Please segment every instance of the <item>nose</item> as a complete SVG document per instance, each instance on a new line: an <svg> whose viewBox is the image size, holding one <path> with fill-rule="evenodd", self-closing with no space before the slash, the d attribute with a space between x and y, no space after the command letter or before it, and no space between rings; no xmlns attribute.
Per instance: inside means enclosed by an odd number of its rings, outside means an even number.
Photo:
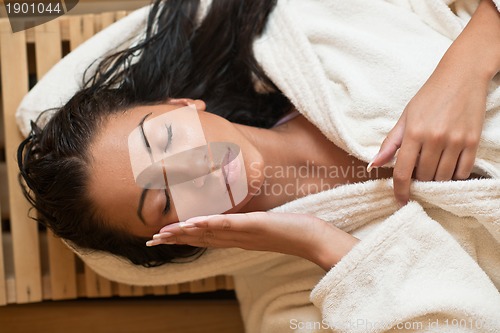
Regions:
<svg viewBox="0 0 500 333"><path fill-rule="evenodd" d="M169 161L168 165L166 167L166 173L169 184L172 185L183 183L196 180L205 176L209 174L210 172L209 164L203 160L195 159L188 162L180 161L176 161L179 163L173 163Z"/></svg>
<svg viewBox="0 0 500 333"><path fill-rule="evenodd" d="M193 148L169 157L163 160L163 163L169 185L173 185L191 181L195 181L195 185L201 176L202 178L210 173L210 160L207 148L206 146L202 146ZM202 183L198 185L203 185Z"/></svg>
<svg viewBox="0 0 500 333"><path fill-rule="evenodd" d="M201 186L205 183L199 179L209 174L211 164L208 152L207 145L190 149L165 158L154 163L141 172L136 181L138 185L144 188L157 189L164 189L168 185L170 186L187 182L193 182L196 186Z"/></svg>
<svg viewBox="0 0 500 333"><path fill-rule="evenodd" d="M236 156L239 151L239 147L235 144L224 142L216 142L193 148L170 156L156 162L151 165L142 172L137 179L139 185L146 188L163 189L168 185L171 186L182 183L191 182L197 187L201 187L204 185L208 175L220 169ZM228 152L234 152L229 155Z"/></svg>

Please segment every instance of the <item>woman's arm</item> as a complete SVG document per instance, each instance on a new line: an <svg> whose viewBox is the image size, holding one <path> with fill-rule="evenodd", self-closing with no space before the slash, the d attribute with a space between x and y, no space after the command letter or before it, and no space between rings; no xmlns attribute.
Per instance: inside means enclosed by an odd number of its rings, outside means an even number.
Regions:
<svg viewBox="0 0 500 333"><path fill-rule="evenodd" d="M370 166L379 167L389 162L399 150L394 170L394 188L395 196L402 205L409 201L409 191L412 174L415 170L415 178L424 181L436 180L465 179L469 177L473 167L484 121L488 86L494 75L500 71L500 14L491 0L482 0L468 25L449 48L428 80L408 104L396 125L388 135Z"/></svg>
<svg viewBox="0 0 500 333"><path fill-rule="evenodd" d="M237 247L250 250L269 251L292 255L304 258L318 265L327 271L332 267L360 241L356 238L341 230L312 215L262 212L254 212L243 214L214 215L206 217L196 217L180 223L171 224L161 229L160 233L147 245L151 246L161 244L187 244L200 247L212 247L216 248Z"/></svg>
<svg viewBox="0 0 500 333"><path fill-rule="evenodd" d="M469 22L462 32L452 44L443 58L445 67L448 61L453 65L454 63L467 65L485 81L490 81L500 70L500 14L492 0L482 0ZM474 76L474 73L469 74Z"/></svg>
<svg viewBox="0 0 500 333"><path fill-rule="evenodd" d="M385 221L361 241L311 215L256 212L252 213L219 215L192 218L181 224L177 223L165 227L155 240L156 244L167 243L185 244L208 247L238 247L251 250L263 250L295 255L312 261L326 270L328 274L315 286L310 299L321 311L323 316L322 327L330 328L336 332L393 332L406 329L413 332L470 332L474 331L495 332L500 330L498 311L500 307L500 296L486 274L439 224L428 217L418 204L409 204Z"/></svg>

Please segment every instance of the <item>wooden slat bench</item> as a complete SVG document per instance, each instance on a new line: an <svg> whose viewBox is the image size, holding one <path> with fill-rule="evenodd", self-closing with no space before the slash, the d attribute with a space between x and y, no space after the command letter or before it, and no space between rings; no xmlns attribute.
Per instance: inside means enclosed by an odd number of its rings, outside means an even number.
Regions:
<svg viewBox="0 0 500 333"><path fill-rule="evenodd" d="M29 91L30 75L39 79L68 52L74 49L88 38L117 20L127 15L125 11L97 14L64 16L26 31L12 33L8 20L4 18L0 20L0 71L1 75L0 112L0 214L2 221L0 232L0 305L31 303L41 302L47 300L71 300L79 298L107 298L113 296L173 295L183 293L195 293L234 289L232 277L220 276L189 283L156 287L140 287L115 283L97 275L77 257L56 237L49 231L44 230L28 217L29 204L23 196L18 181L18 174L16 156L17 147L23 138L16 125L15 112L22 98ZM0 309L0 323L2 318Z"/></svg>

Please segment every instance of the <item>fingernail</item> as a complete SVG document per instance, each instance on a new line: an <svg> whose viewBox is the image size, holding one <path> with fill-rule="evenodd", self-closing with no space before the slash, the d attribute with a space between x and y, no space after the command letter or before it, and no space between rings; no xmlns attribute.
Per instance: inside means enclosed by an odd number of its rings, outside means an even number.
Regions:
<svg viewBox="0 0 500 333"><path fill-rule="evenodd" d="M150 240L146 242L146 246L150 247L153 246L160 244L157 240Z"/></svg>
<svg viewBox="0 0 500 333"><path fill-rule="evenodd" d="M164 233L160 233L153 235L153 239L159 239L171 237L173 234L169 232L162 232Z"/></svg>
<svg viewBox="0 0 500 333"><path fill-rule="evenodd" d="M369 163L366 170L367 170L368 174L369 173L375 168L375 169L379 167L377 166L373 166L374 161L373 163L373 161Z"/></svg>
<svg viewBox="0 0 500 333"><path fill-rule="evenodd" d="M146 246L150 247L162 244L171 245L176 244L176 242L172 240L167 240L153 239L155 240L150 240L146 242Z"/></svg>
<svg viewBox="0 0 500 333"><path fill-rule="evenodd" d="M196 226L191 222L188 222L184 221L185 222L179 222L179 227L184 228L191 228Z"/></svg>
<svg viewBox="0 0 500 333"><path fill-rule="evenodd" d="M375 160L378 156L379 154L377 153L371 160L371 161L368 165L366 170L367 170L368 174L369 173L374 169L372 168L378 168L375 166L373 166L373 164Z"/></svg>

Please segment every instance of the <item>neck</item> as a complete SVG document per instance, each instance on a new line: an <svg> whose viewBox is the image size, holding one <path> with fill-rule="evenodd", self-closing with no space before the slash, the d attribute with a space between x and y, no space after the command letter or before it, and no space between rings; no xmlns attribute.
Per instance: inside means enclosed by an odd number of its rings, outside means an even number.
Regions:
<svg viewBox="0 0 500 333"><path fill-rule="evenodd" d="M335 146L315 127L303 117L300 116L284 124L272 129L264 129L240 125L239 129L255 146L261 154L264 162L262 171L264 178L262 184L256 194L239 212L251 211L268 210L301 197L322 190L317 186L311 190L312 185L316 185L321 178L314 174L314 169L331 162L327 155L332 155L324 152L326 147L330 153Z"/></svg>
<svg viewBox="0 0 500 333"><path fill-rule="evenodd" d="M267 210L277 207L295 199L343 185L373 179L392 177L392 169L377 168L369 174L366 170L367 164L342 150L325 137L319 130L301 115L282 125L271 129L263 129L241 125L239 129L255 146L260 152L263 158L264 165L262 185L254 196L238 211L245 212Z"/></svg>

